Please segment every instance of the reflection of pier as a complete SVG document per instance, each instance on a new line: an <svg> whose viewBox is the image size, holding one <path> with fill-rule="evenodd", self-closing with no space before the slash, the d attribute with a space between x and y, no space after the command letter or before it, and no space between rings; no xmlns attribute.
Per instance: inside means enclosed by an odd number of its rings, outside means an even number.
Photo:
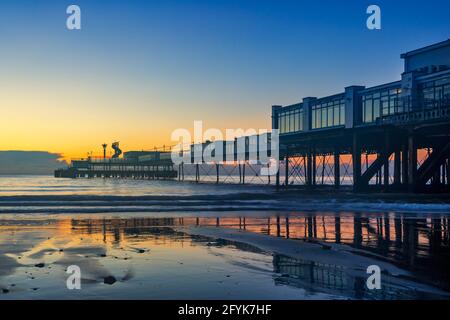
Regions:
<svg viewBox="0 0 450 320"><path fill-rule="evenodd" d="M314 291L332 294L340 294L357 299L370 299L393 300L409 298L414 300L415 296L415 292L407 288L393 284L386 274L380 290L369 290L366 285L366 277L351 276L340 266L296 259L281 255L275 255L273 262L275 272L282 275L274 279L276 283L303 288L307 288Z"/></svg>
<svg viewBox="0 0 450 320"><path fill-rule="evenodd" d="M149 235L156 236L173 235L172 226L189 226L230 228L265 234L270 236L323 242L328 243L340 243L349 245L364 251L368 254L376 254L416 273L437 286L450 291L450 276L448 272L450 264L449 217L445 216L436 216L419 219L409 219L399 214L367 215L362 214L326 215L300 214L285 216L280 215L260 218L254 217L187 217L165 218L101 219L90 219L72 220L72 232L83 234L101 234L106 240L106 235L112 235L111 241L118 243L124 238L133 235ZM342 280L336 280L335 287L346 286ZM327 270L335 275L339 275L339 270L335 265L333 270ZM301 264L290 261L287 265Z"/></svg>

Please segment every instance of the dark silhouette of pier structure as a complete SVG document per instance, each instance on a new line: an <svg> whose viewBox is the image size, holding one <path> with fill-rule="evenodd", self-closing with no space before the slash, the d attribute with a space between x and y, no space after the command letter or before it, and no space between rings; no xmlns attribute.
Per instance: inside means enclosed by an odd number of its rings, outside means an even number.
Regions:
<svg viewBox="0 0 450 320"><path fill-rule="evenodd" d="M247 142L244 156L234 153L233 159L239 170L239 183L246 184L246 175L251 179L285 188L301 185L312 189L322 185L337 189L351 186L354 191L376 191L448 192L450 184L449 158L450 152L450 40L439 43L403 54L405 69L401 76L401 80L373 87L355 86L346 87L344 92L322 98L308 97L293 105L272 107L272 129L277 129L279 133L279 171L272 180L244 170L257 172L248 155L251 151ZM220 167L222 162L214 164L215 170L202 169L205 176L216 174L216 184L220 181ZM195 181L200 182L200 165L192 160L191 165L195 165ZM257 170L266 164L256 163ZM266 150L270 150L270 136ZM235 140L233 148L238 151ZM178 168L184 173L184 167Z"/></svg>
<svg viewBox="0 0 450 320"><path fill-rule="evenodd" d="M120 178L143 179L173 179L177 177L177 171L173 169L174 165L170 158L170 153L164 152L164 153L156 151L149 154L140 159L137 157L115 158L99 158L89 157L85 159L72 159L70 167L66 168L55 170L55 177L60 178Z"/></svg>
<svg viewBox="0 0 450 320"><path fill-rule="evenodd" d="M370 189L412 191L449 191L450 119L450 40L449 40L400 55L404 60L405 69L401 76L401 80L373 87L353 86L347 87L344 92L323 98L307 97L302 102L288 106L272 106L272 127L280 130L281 157L285 162L285 184L290 185L289 177L303 176L304 185L311 187L323 183L328 179L338 189L343 182L342 169L351 176L351 183L355 191L365 191Z"/></svg>
<svg viewBox="0 0 450 320"><path fill-rule="evenodd" d="M155 151L155 157L141 157L95 161L91 159L73 162L72 167L54 172L57 177L77 177L81 176L98 177L169 178L185 181L224 183L223 182L273 184L279 189L298 187L312 189L322 186L331 189L351 189L355 191L426 192L450 192L450 40L439 43L403 54L405 69L401 76L401 80L373 87L349 86L343 92L322 98L308 97L296 104L272 107L272 128L279 132L279 157L272 159L278 163L278 172L273 176L262 176L259 169L269 164L259 159L261 151L272 157L270 153L273 138L270 133L264 137L265 143L259 144L262 135L242 137L228 142L208 142L186 146L186 150L179 150L180 154L188 153L188 160L179 164L176 171L168 151ZM209 148L211 144L216 144L213 153L223 148L223 155L211 161L196 157L194 150ZM244 152L238 148L242 140L245 146ZM158 158L161 153L165 159Z"/></svg>

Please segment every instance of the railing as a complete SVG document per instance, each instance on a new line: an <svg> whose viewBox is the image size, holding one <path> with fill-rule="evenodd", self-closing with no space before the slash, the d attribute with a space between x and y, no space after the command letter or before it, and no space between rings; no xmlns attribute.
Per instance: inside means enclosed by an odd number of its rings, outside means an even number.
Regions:
<svg viewBox="0 0 450 320"><path fill-rule="evenodd" d="M445 119L450 119L450 99L442 99L444 100L430 101L421 101L421 103L416 105L412 104L410 106L406 112L383 116L377 119L377 124L402 124L436 120Z"/></svg>

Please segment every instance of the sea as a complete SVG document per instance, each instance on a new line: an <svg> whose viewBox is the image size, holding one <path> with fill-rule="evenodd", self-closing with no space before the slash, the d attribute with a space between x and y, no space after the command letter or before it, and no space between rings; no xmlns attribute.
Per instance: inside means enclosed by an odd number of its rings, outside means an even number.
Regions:
<svg viewBox="0 0 450 320"><path fill-rule="evenodd" d="M354 194L348 191L317 190L311 191L289 187L276 190L273 186L261 184L201 183L155 180L113 179L57 179L51 176L0 176L0 299L311 299L316 300L339 299L450 299L450 253L449 234L450 200L446 195L378 194ZM74 265L81 269L81 289L68 289L68 268ZM375 289L367 283L374 265L380 268L380 287Z"/></svg>

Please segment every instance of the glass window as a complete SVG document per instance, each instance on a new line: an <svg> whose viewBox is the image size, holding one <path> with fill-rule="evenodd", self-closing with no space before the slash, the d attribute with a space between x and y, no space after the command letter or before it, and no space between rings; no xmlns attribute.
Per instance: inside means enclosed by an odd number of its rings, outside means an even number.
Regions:
<svg viewBox="0 0 450 320"><path fill-rule="evenodd" d="M387 96L385 96L381 98L381 107L382 115L387 115L389 112L389 97Z"/></svg>
<svg viewBox="0 0 450 320"><path fill-rule="evenodd" d="M312 106L312 128L315 129L331 127L345 124L345 105L344 100L340 99L335 99L330 101L318 102L316 105Z"/></svg>
<svg viewBox="0 0 450 320"><path fill-rule="evenodd" d="M444 90L443 94L444 98L449 99L450 97L450 85L446 85L445 87L444 85Z"/></svg>
<svg viewBox="0 0 450 320"><path fill-rule="evenodd" d="M321 117L322 119L320 109L317 109L315 110L316 114L316 128L321 128Z"/></svg>
<svg viewBox="0 0 450 320"><path fill-rule="evenodd" d="M431 81L424 83L420 85L421 93L421 101L424 108L439 108L449 104L450 92L450 78L444 78L435 81Z"/></svg>
<svg viewBox="0 0 450 320"><path fill-rule="evenodd" d="M312 121L311 119L312 127L313 129L317 128L316 123L316 114L315 110L312 110Z"/></svg>
<svg viewBox="0 0 450 320"><path fill-rule="evenodd" d="M327 126L327 111L326 113L327 109L326 108L322 108L321 111L322 117L321 128L323 128Z"/></svg>
<svg viewBox="0 0 450 320"><path fill-rule="evenodd" d="M301 131L303 130L303 113L302 111L298 113L298 130Z"/></svg>
<svg viewBox="0 0 450 320"><path fill-rule="evenodd" d="M371 122L373 121L372 104L372 100L370 99L368 100L366 100L364 106L364 116L365 122Z"/></svg>
<svg viewBox="0 0 450 320"><path fill-rule="evenodd" d="M332 107L328 107L327 110L327 125L328 127L333 126L333 109Z"/></svg>
<svg viewBox="0 0 450 320"><path fill-rule="evenodd" d="M400 112L403 112L403 106L400 100L401 88L395 88L393 89L385 90L377 92L363 96L363 122L373 122L382 115L384 116L389 115Z"/></svg>
<svg viewBox="0 0 450 320"><path fill-rule="evenodd" d="M290 113L287 113L286 116L286 132L288 132L289 134L290 130Z"/></svg>
<svg viewBox="0 0 450 320"><path fill-rule="evenodd" d="M374 100L373 105L373 116L372 121L373 121L378 118L380 117L380 100L378 99L376 100Z"/></svg>
<svg viewBox="0 0 450 320"><path fill-rule="evenodd" d="M336 105L334 106L333 115L333 125L335 126L340 125L340 105Z"/></svg>
<svg viewBox="0 0 450 320"><path fill-rule="evenodd" d="M280 133L289 133L298 131L303 129L302 128L303 110L300 108L299 108L291 110L285 111L279 114L278 118L278 122Z"/></svg>
<svg viewBox="0 0 450 320"><path fill-rule="evenodd" d="M396 97L394 96L390 96L389 105L389 109L388 114L392 114L395 113L396 109Z"/></svg>

